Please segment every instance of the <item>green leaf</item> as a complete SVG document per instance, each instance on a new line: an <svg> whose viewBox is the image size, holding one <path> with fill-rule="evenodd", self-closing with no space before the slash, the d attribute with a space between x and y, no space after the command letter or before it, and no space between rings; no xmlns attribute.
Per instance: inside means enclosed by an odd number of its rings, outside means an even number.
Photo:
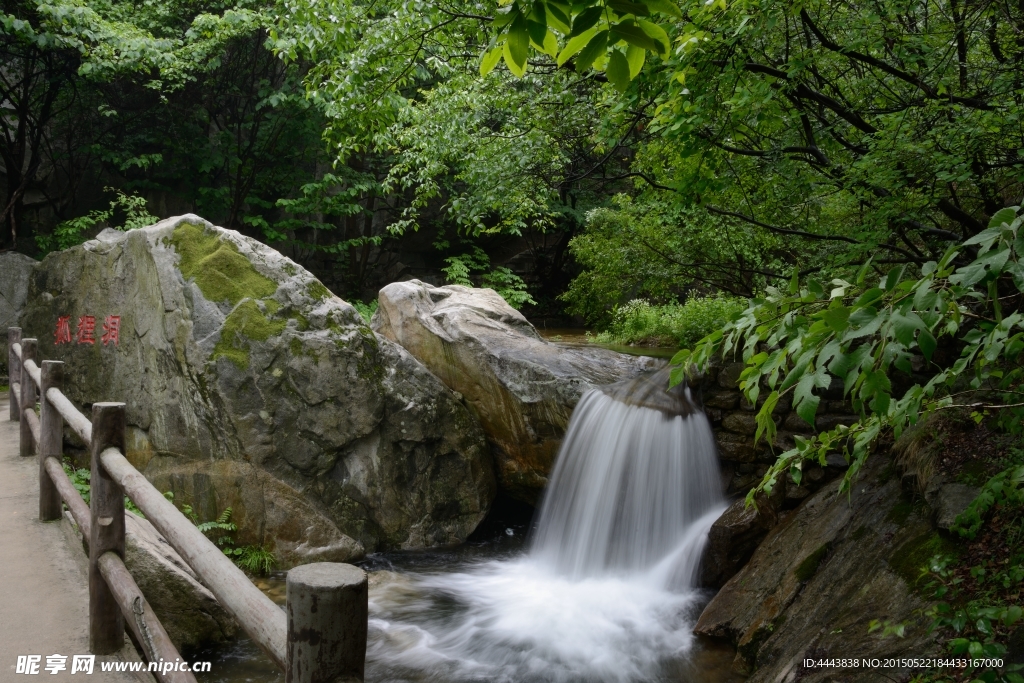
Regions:
<svg viewBox="0 0 1024 683"><path fill-rule="evenodd" d="M906 267L904 264L891 269L888 273L885 280L884 287L886 292L892 291L900 281L902 277Z"/></svg>
<svg viewBox="0 0 1024 683"><path fill-rule="evenodd" d="M596 34L598 29L592 28L585 32L570 39L562 50L557 59L558 66L562 66L565 62L585 47Z"/></svg>
<svg viewBox="0 0 1024 683"><path fill-rule="evenodd" d="M677 17L682 17L682 13L676 4L670 0L646 0L646 4L650 10Z"/></svg>
<svg viewBox="0 0 1024 683"><path fill-rule="evenodd" d="M511 24L508 31L508 37L503 52L506 63L514 74L521 78L525 71L530 40L526 19L520 14Z"/></svg>
<svg viewBox="0 0 1024 683"><path fill-rule="evenodd" d="M596 34L580 52L575 64L577 73L585 71L591 66L598 57L604 53L608 42L609 34L608 30L602 30Z"/></svg>
<svg viewBox="0 0 1024 683"><path fill-rule="evenodd" d="M506 41L503 47L502 53L506 64L512 73L516 76L521 78L525 73L525 59L523 65L518 64L512 54L512 51L510 47L510 41Z"/></svg>
<svg viewBox="0 0 1024 683"><path fill-rule="evenodd" d="M607 0L607 5L621 15L627 15L629 14L641 16L647 16L651 13L646 4L635 2L628 0Z"/></svg>
<svg viewBox="0 0 1024 683"><path fill-rule="evenodd" d="M935 337L927 330L923 330L919 333L917 341L922 353L927 360L931 360L937 345Z"/></svg>
<svg viewBox="0 0 1024 683"><path fill-rule="evenodd" d="M611 35L611 39L613 43L620 39L625 41L629 44L659 53L663 52L663 46L653 39L639 26L631 20L627 20L617 24L612 28Z"/></svg>
<svg viewBox="0 0 1024 683"><path fill-rule="evenodd" d="M596 25L604 10L602 6L594 6L588 8L576 16L573 21L570 37L578 36Z"/></svg>
<svg viewBox="0 0 1024 683"><path fill-rule="evenodd" d="M838 333L843 332L849 325L850 309L844 306L826 309L822 314L822 318L827 325L833 330Z"/></svg>
<svg viewBox="0 0 1024 683"><path fill-rule="evenodd" d="M482 56L479 69L480 69L480 76L485 76L493 70L502 56L503 46L497 46L487 51Z"/></svg>
<svg viewBox="0 0 1024 683"><path fill-rule="evenodd" d="M650 21L638 19L637 22L644 32L661 46L661 49L655 50L664 58L669 58L671 42L666 31L659 25Z"/></svg>
<svg viewBox="0 0 1024 683"><path fill-rule="evenodd" d="M993 215L989 223L989 228L1000 228L1004 223L1008 224L1012 223L1016 216L1016 211L1012 208L1003 208Z"/></svg>
<svg viewBox="0 0 1024 683"><path fill-rule="evenodd" d="M607 68L605 72L609 80L618 91L623 92L628 88L630 81L630 68L626 58L620 50L616 49L610 52Z"/></svg>
<svg viewBox="0 0 1024 683"><path fill-rule="evenodd" d="M547 33L547 28L546 24L530 20L532 21L527 21L527 31L532 42L539 46L544 45L545 36Z"/></svg>
<svg viewBox="0 0 1024 683"><path fill-rule="evenodd" d="M571 21L567 14L557 5L553 3L547 3L547 24L552 28L557 30L564 35L571 34Z"/></svg>
<svg viewBox="0 0 1024 683"><path fill-rule="evenodd" d="M914 340L914 335L917 330L925 328L924 324L920 317L914 312L904 315L894 311L891 318L894 334L897 340L906 347L910 347Z"/></svg>
<svg viewBox="0 0 1024 683"><path fill-rule="evenodd" d="M646 51L640 47L629 45L626 51L626 60L629 66L629 72L630 80L635 79L641 71L645 61Z"/></svg>

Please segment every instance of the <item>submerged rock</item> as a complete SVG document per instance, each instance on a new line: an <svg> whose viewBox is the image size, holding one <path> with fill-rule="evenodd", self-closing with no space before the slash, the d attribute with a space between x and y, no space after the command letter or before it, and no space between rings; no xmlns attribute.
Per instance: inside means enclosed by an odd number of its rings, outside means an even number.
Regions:
<svg viewBox="0 0 1024 683"><path fill-rule="evenodd" d="M591 388L627 379L658 365L652 359L629 356L598 348L566 348L544 341L529 322L494 291L453 285L438 287L414 280L389 284L379 292L379 305L372 322L373 329L383 336L400 344L452 389L460 393L481 422L495 450L500 485L511 497L533 504L543 490L572 411L582 394Z"/></svg>
<svg viewBox="0 0 1024 683"><path fill-rule="evenodd" d="M375 336L354 308L334 295L307 271L262 243L188 215L124 233L108 229L84 245L49 255L34 271L23 321L24 335L39 337L40 358L65 360L67 395L80 406L99 401L125 401L128 413L128 459L162 490L174 491L176 504L190 503L203 521L213 519L229 506L239 527L236 543L266 545L277 553L281 567L309 561L347 561L369 551L463 542L485 515L496 491L491 459L481 427L457 397L411 356L387 340Z"/></svg>
<svg viewBox="0 0 1024 683"><path fill-rule="evenodd" d="M803 658L926 657L941 653L923 613L929 602L919 581L920 571L933 555L947 550L946 543L930 524L928 507L902 498L898 479L885 459L876 456L860 474L850 495L837 495L839 481L824 486L771 530L748 562L707 605L694 630L698 634L727 638L737 646L740 667L754 669L748 683L787 681L877 681L877 670L802 669ZM883 636L883 628L869 633L870 621L905 626L905 637ZM885 672L896 680L905 672L889 670Z"/></svg>

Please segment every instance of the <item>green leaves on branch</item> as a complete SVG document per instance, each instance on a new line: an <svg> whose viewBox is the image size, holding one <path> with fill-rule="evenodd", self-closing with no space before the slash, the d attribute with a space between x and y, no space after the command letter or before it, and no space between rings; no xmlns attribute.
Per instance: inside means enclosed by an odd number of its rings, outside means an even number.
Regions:
<svg viewBox="0 0 1024 683"><path fill-rule="evenodd" d="M553 58L560 68L572 59L574 68L579 74L591 68L604 72L611 83L622 92L640 72L649 51L665 59L670 55L671 42L667 30L649 18L656 14L668 17L681 17L681 12L671 0L605 0L596 3L584 2L571 5L555 0L534 0L534 2L514 2L506 9L500 10L494 22L497 33L480 60L480 74L485 75L495 68L502 57L512 73L519 77L525 75L530 49Z"/></svg>
<svg viewBox="0 0 1024 683"><path fill-rule="evenodd" d="M851 282L836 278L826 285L809 279L802 286L795 277L786 293L770 286L764 298L751 300L749 307L722 330L702 339L693 351L683 350L674 358L673 382L680 382L687 368L705 369L714 357L740 354L746 366L740 377L740 387L750 403L756 405L763 387L771 392L757 414L757 437L773 442L777 431L771 412L784 395L790 394L797 414L813 427L820 400L818 392L841 380L844 394L860 417L854 425L837 427L807 440L796 436L796 447L783 453L753 494L770 488L787 471L799 482L799 464L806 458L825 464L827 453L841 450L851 465L843 485L847 489L882 430L892 430L896 437L925 413L960 405L977 409L982 403L956 404L953 397L976 391L1004 415L1004 421L1020 430L1021 404L1012 393L1024 382L1021 352L1024 348L1024 315L1017 311L1004 315L999 298L1019 301L1024 285L1024 218L1016 206L996 213L986 231L947 251L941 260L925 263L916 278L902 265L891 269L872 287L866 263ZM937 350L943 337L960 354L938 359ZM903 386L910 385L901 396L894 396L893 371L904 373ZM977 253L966 263L973 247Z"/></svg>

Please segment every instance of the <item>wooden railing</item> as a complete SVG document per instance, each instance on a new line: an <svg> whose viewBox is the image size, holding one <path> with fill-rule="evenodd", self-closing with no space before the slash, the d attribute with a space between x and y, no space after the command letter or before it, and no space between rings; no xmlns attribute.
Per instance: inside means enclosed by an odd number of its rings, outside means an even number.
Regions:
<svg viewBox="0 0 1024 683"><path fill-rule="evenodd" d="M126 623L149 662L174 662L181 657L124 563L125 545L124 496L128 497L181 556L241 627L286 674L287 683L362 681L367 637L367 582L365 572L351 565L330 563L304 565L288 571L285 612L264 595L229 558L158 491L125 457L125 403L93 403L91 422L63 395L64 365L62 361L36 361L37 339L21 339L21 328L9 328L10 420L20 422L20 454L27 457L37 454L39 465L39 517L44 522L62 518L64 502L89 545L89 641L92 654L111 654L122 648ZM87 506L62 467L64 422L91 448L91 501ZM196 683L192 672L156 670L157 679L169 683Z"/></svg>

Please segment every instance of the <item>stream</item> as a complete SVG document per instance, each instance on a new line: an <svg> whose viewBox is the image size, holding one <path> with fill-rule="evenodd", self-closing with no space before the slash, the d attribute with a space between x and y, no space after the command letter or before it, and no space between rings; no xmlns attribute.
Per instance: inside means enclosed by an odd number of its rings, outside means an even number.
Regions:
<svg viewBox="0 0 1024 683"><path fill-rule="evenodd" d="M667 374L661 373L585 393L574 410L533 525L523 514L502 524L500 505L468 543L452 549L370 555L361 565L369 572L369 610L365 681L404 683L654 683L658 682L727 683L741 679L731 671L732 651L697 640L691 629L711 594L699 588L700 560L709 529L725 508L711 426L684 384L666 392ZM209 682L278 681L284 679L247 640L207 655L214 664ZM280 577L262 581L259 586L281 605L286 597Z"/></svg>

